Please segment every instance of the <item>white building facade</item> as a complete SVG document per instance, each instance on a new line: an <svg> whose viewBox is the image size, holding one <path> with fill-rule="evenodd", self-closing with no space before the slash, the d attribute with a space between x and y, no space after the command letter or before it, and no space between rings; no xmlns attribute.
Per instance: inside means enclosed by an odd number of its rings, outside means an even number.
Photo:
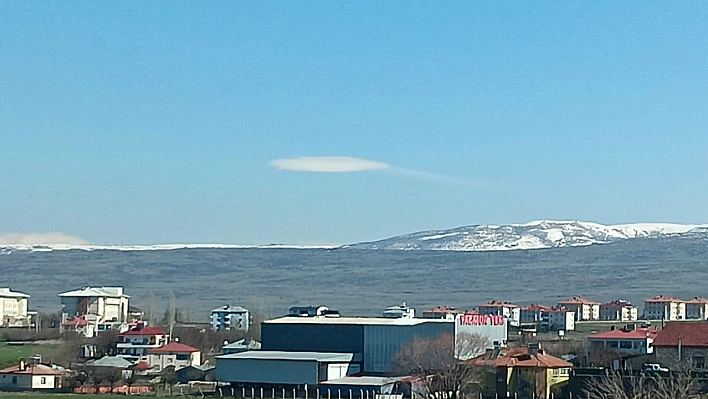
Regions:
<svg viewBox="0 0 708 399"><path fill-rule="evenodd" d="M567 309L553 309L542 312L541 319L540 325L542 329L549 331L571 331L575 330L575 323L576 319L575 312Z"/></svg>
<svg viewBox="0 0 708 399"><path fill-rule="evenodd" d="M234 330L243 331L248 331L250 327L251 318L249 310L239 306L232 306L228 305L211 311L210 322L212 330L217 331L223 330L228 331Z"/></svg>
<svg viewBox="0 0 708 399"><path fill-rule="evenodd" d="M600 321L634 321L638 320L638 311L637 307L626 301L621 300L617 300L600 305Z"/></svg>
<svg viewBox="0 0 708 399"><path fill-rule="evenodd" d="M574 312L576 321L592 321L599 320L600 316L600 304L596 302L587 299L581 296L576 296L566 300L558 302L558 307L567 309Z"/></svg>
<svg viewBox="0 0 708 399"><path fill-rule="evenodd" d="M26 327L30 325L30 318L28 314L28 301L29 295L23 293L10 290L10 288L2 287L4 288L0 288L0 315L2 318L0 321L0 325L4 327Z"/></svg>
<svg viewBox="0 0 708 399"><path fill-rule="evenodd" d="M701 297L694 297L686 302L685 308L686 314L686 319L697 320L704 320L708 319L708 299Z"/></svg>
<svg viewBox="0 0 708 399"><path fill-rule="evenodd" d="M490 315L503 316L508 319L509 324L513 326L518 326L520 322L520 314L521 310L520 307L510 302L493 300L477 307L480 315Z"/></svg>
<svg viewBox="0 0 708 399"><path fill-rule="evenodd" d="M645 300L643 318L651 320L664 320L669 321L684 320L686 317L686 301L674 297L664 296L660 295L650 299Z"/></svg>
<svg viewBox="0 0 708 399"><path fill-rule="evenodd" d="M59 294L62 306L62 324L77 318L83 318L88 321L95 324L95 331L100 332L110 330L115 330L122 332L127 330L129 318L128 314L129 306L129 297L123 293L123 287L84 287L80 289Z"/></svg>

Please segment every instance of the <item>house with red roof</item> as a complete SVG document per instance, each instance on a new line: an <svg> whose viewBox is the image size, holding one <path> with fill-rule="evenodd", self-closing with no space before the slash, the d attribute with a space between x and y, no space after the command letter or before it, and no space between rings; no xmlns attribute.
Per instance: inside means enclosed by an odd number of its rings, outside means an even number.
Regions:
<svg viewBox="0 0 708 399"><path fill-rule="evenodd" d="M520 307L510 302L497 300L493 300L477 307L480 315L494 315L503 316L507 318L510 325L518 326L520 321Z"/></svg>
<svg viewBox="0 0 708 399"><path fill-rule="evenodd" d="M166 345L169 341L168 335L162 328L155 326L150 326L140 322L134 327L123 333L119 334L119 341L117 344L117 351L119 355L135 356L143 360L147 357L149 350L158 348Z"/></svg>
<svg viewBox="0 0 708 399"><path fill-rule="evenodd" d="M686 318L686 301L675 297L660 295L649 299L645 300L643 318L650 320L665 320L669 321L682 320Z"/></svg>
<svg viewBox="0 0 708 399"><path fill-rule="evenodd" d="M699 320L704 320L708 319L708 299L701 297L694 297L686 302L686 319Z"/></svg>
<svg viewBox="0 0 708 399"><path fill-rule="evenodd" d="M525 307L520 307L520 323L525 324L539 324L542 318L542 314L552 309L551 307L539 304L532 304Z"/></svg>
<svg viewBox="0 0 708 399"><path fill-rule="evenodd" d="M531 388L534 392L533 397L540 398L550 398L554 387L569 380L573 365L566 361L546 353L539 344L531 344L525 347L507 348L498 348L476 358L468 360L467 364L479 367L496 367L496 386L497 396L501 398L516 397L519 391Z"/></svg>
<svg viewBox="0 0 708 399"><path fill-rule="evenodd" d="M558 307L560 308L552 308L545 311L541 314L541 319L540 326L543 331L573 331L575 328L575 318L576 320L575 312L566 308Z"/></svg>
<svg viewBox="0 0 708 399"><path fill-rule="evenodd" d="M600 303L587 299L581 296L574 296L572 297L558 302L557 307L560 308L564 308L574 312L575 321L588 321L599 320L600 314Z"/></svg>
<svg viewBox="0 0 708 399"><path fill-rule="evenodd" d="M159 371L171 366L175 367L175 371L188 366L199 366L201 363L201 354L200 350L176 341L174 341L157 348L148 350L148 362L154 370Z"/></svg>
<svg viewBox="0 0 708 399"><path fill-rule="evenodd" d="M678 362L691 365L694 369L701 370L706 370L706 360L708 357L708 322L669 322L657 334L652 345L653 345L656 358L661 364L671 365Z"/></svg>
<svg viewBox="0 0 708 399"><path fill-rule="evenodd" d="M638 311L637 307L626 301L619 299L600 305L599 318L602 321L634 321L638 320Z"/></svg>
<svg viewBox="0 0 708 399"><path fill-rule="evenodd" d="M607 352L611 352L620 354L637 355L652 354L654 349L652 345L659 330L657 328L643 327L637 328L633 325L629 325L625 328L621 329L615 329L591 335L587 338L588 346L588 353L593 354Z"/></svg>
<svg viewBox="0 0 708 399"><path fill-rule="evenodd" d="M7 391L43 390L45 391L60 390L64 385L64 379L69 376L69 371L63 368L59 367L42 364L27 364L22 360L17 365L5 368L0 371L0 390Z"/></svg>

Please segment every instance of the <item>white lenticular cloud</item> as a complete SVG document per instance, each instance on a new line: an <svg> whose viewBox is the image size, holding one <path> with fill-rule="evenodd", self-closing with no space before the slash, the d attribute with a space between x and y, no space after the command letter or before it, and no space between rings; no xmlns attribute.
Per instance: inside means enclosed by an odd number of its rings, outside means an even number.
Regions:
<svg viewBox="0 0 708 399"><path fill-rule="evenodd" d="M336 173L342 173L377 170L387 169L391 167L383 162L359 158L335 156L324 156L320 157L300 157L281 159L277 159L270 162L271 166L281 170L309 172Z"/></svg>

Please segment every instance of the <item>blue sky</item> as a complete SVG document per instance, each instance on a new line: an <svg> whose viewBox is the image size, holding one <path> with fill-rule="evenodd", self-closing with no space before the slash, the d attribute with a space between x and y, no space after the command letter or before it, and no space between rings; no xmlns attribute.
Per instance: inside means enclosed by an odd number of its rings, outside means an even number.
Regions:
<svg viewBox="0 0 708 399"><path fill-rule="evenodd" d="M481 223L511 223L542 219L574 219L610 223L649 222L708 223L708 7L705 2L544 2L540 3L406 2L154 2L12 2L4 5L0 23L0 233L63 232L97 243L348 243L415 231ZM341 173L293 171L273 161L298 157L351 157L383 163L371 170Z"/></svg>

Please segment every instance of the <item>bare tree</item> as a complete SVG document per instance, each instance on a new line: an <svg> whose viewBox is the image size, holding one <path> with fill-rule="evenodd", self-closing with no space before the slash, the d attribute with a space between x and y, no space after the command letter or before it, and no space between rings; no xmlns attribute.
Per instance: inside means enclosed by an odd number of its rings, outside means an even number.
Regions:
<svg viewBox="0 0 708 399"><path fill-rule="evenodd" d="M122 371L117 369L109 369L105 374L105 379L106 381L109 385L109 393L113 393L114 386L122 379Z"/></svg>
<svg viewBox="0 0 708 399"><path fill-rule="evenodd" d="M699 392L699 382L686 370L678 370L663 374L654 373L650 374L644 373L637 376L624 376L620 373L614 372L600 378L593 378L587 384L583 392L583 399L699 399L704 397Z"/></svg>
<svg viewBox="0 0 708 399"><path fill-rule="evenodd" d="M176 300L174 292L170 291L169 307L168 312L169 312L168 316L168 320L169 332L170 339L173 339L173 332L176 321L177 312L176 305Z"/></svg>
<svg viewBox="0 0 708 399"><path fill-rule="evenodd" d="M124 381L127 387L127 395L131 395L131 390L132 386L136 383L138 378L137 374L135 370L129 370L128 374L127 375L124 379Z"/></svg>
<svg viewBox="0 0 708 399"><path fill-rule="evenodd" d="M104 375L103 374L100 370L96 369L92 369L89 373L90 373L91 380L94 388L94 393L98 394L99 392L100 394L100 386L104 379Z"/></svg>
<svg viewBox="0 0 708 399"><path fill-rule="evenodd" d="M455 337L451 334L443 334L433 339L415 338L411 341L403 345L395 357L395 364L400 372L412 374L420 378L422 383L426 389L426 395L432 399L443 398L455 399L462 395L473 392L479 387L483 374L481 368L461 362L457 355L463 352L467 354L484 352L486 345L486 340L478 335L471 335L464 337L458 337L456 346Z"/></svg>
<svg viewBox="0 0 708 399"><path fill-rule="evenodd" d="M148 324L153 325L155 324L155 295L154 291L151 290L149 295L148 300L145 311L145 319L147 320Z"/></svg>

